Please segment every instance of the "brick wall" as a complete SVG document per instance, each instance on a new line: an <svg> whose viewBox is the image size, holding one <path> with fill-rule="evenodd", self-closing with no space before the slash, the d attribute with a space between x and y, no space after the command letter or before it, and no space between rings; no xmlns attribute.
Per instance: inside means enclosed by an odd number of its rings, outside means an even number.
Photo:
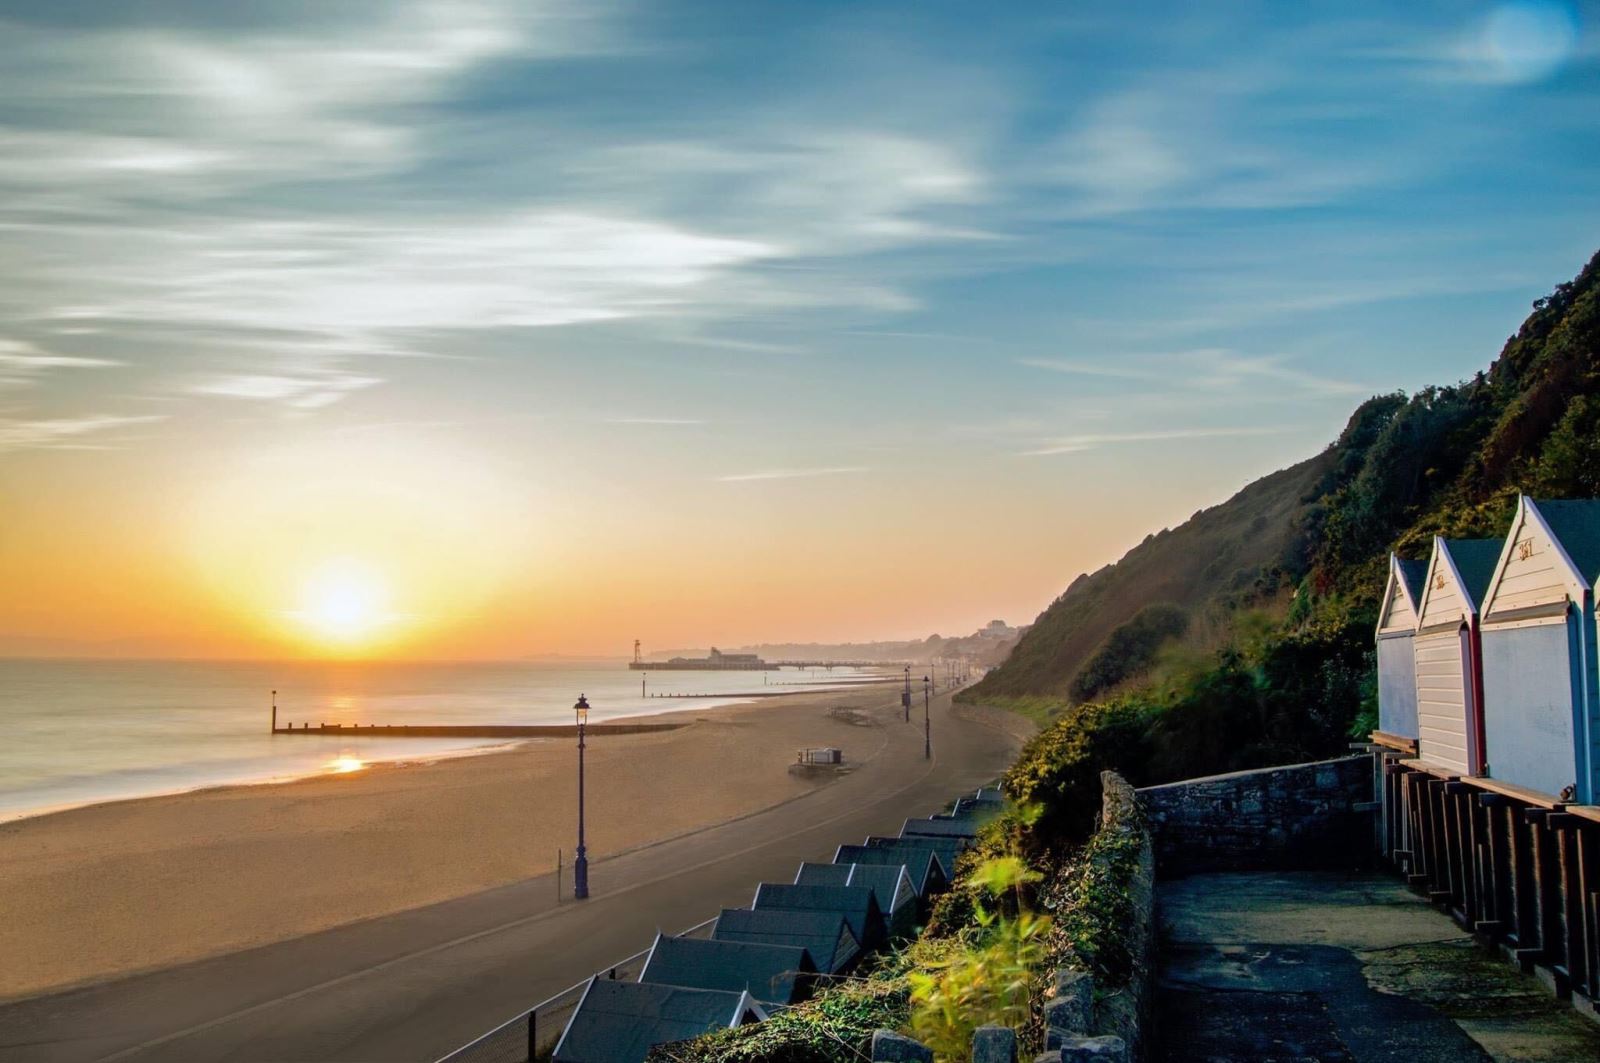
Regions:
<svg viewBox="0 0 1600 1063"><path fill-rule="evenodd" d="M1373 800L1372 758L1357 755L1333 760L1199 778L1139 790L1154 834L1157 869L1164 876L1200 871L1355 867L1367 863L1372 848L1373 812L1356 810L1356 806Z"/></svg>

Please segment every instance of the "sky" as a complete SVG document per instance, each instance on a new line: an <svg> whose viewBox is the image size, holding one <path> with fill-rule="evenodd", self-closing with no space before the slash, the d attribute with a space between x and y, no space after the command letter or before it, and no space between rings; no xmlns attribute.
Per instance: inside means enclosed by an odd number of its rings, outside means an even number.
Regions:
<svg viewBox="0 0 1600 1063"><path fill-rule="evenodd" d="M1600 5L1554 3L1279 4L629 3L622 0L0 3L0 651L255 657L312 654L471 658L733 644L962 634L995 617L1026 623L1073 579L1265 473L1319 451L1366 396L1461 379L1486 366L1538 297L1576 273L1600 242Z"/></svg>

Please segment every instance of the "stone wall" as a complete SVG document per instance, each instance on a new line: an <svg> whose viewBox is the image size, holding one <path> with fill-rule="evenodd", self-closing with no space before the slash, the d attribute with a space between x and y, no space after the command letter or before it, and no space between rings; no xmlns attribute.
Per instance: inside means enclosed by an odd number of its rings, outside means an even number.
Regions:
<svg viewBox="0 0 1600 1063"><path fill-rule="evenodd" d="M1147 810L1135 789L1117 774L1103 771L1101 829L1123 829L1141 834L1140 856L1132 878L1125 886L1130 897L1132 926L1125 928L1133 968L1128 986L1100 997L1095 1006L1094 1034L1119 1036L1126 1044L1130 1060L1144 1059L1146 1045L1143 1033L1147 1025L1154 983L1156 938L1154 884L1155 860Z"/></svg>
<svg viewBox="0 0 1600 1063"><path fill-rule="evenodd" d="M1370 858L1373 828L1373 771L1371 757L1357 755L1338 759L1199 778L1139 790L1155 837L1156 864L1162 877L1209 870L1340 868L1358 866Z"/></svg>

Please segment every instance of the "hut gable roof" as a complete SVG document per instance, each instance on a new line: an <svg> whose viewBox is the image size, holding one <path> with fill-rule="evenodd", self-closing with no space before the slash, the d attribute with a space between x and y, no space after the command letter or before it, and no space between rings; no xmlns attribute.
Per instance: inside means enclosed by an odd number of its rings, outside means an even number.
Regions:
<svg viewBox="0 0 1600 1063"><path fill-rule="evenodd" d="M800 865L794 881L799 885L849 885L850 874L856 865L848 864L805 862Z"/></svg>
<svg viewBox="0 0 1600 1063"><path fill-rule="evenodd" d="M877 865L856 863L846 866L851 870L847 885L871 888L877 899L879 907L889 914L895 912L907 904L915 902L917 893L903 864L889 864Z"/></svg>
<svg viewBox="0 0 1600 1063"><path fill-rule="evenodd" d="M967 846L970 839L959 837L945 837L929 835L902 835L898 837L872 836L865 840L868 848L878 848L901 852L908 850L924 849L937 854L943 871L948 879L952 875L959 855Z"/></svg>
<svg viewBox="0 0 1600 1063"><path fill-rule="evenodd" d="M753 942L806 948L822 974L836 973L854 960L860 951L860 943L842 913L791 909L766 908L761 910L739 909L722 909L713 936L716 940Z"/></svg>
<svg viewBox="0 0 1600 1063"><path fill-rule="evenodd" d="M641 1063L653 1045L690 1039L712 1031L767 1019L767 1013L747 994L660 985L593 979L589 982L552 1055L556 1063Z"/></svg>
<svg viewBox="0 0 1600 1063"><path fill-rule="evenodd" d="M1427 561L1407 561L1391 553L1388 579L1377 626L1378 634L1408 633L1415 631L1428 569Z"/></svg>
<svg viewBox="0 0 1600 1063"><path fill-rule="evenodd" d="M1579 577L1590 587L1600 578L1600 500L1583 499L1579 500L1546 500L1532 503L1541 517L1576 569Z"/></svg>
<svg viewBox="0 0 1600 1063"><path fill-rule="evenodd" d="M937 854L927 849L897 850L861 845L842 845L836 851L834 862L841 865L860 864L903 866L919 896L925 896L939 888L949 878Z"/></svg>
<svg viewBox="0 0 1600 1063"><path fill-rule="evenodd" d="M782 1004L793 1003L803 994L808 975L816 974L817 967L806 948L750 942L670 937L659 933L639 977L640 982L733 992L747 992L758 1001Z"/></svg>
<svg viewBox="0 0 1600 1063"><path fill-rule="evenodd" d="M1565 600L1579 600L1594 584L1600 563L1600 537L1595 533L1600 522L1600 500L1561 500L1537 502L1522 495L1486 596L1485 611L1509 619L1533 609L1559 608Z"/></svg>
<svg viewBox="0 0 1600 1063"><path fill-rule="evenodd" d="M1498 539L1448 539L1447 545L1474 611L1480 609L1503 547L1503 541Z"/></svg>
<svg viewBox="0 0 1600 1063"><path fill-rule="evenodd" d="M974 817L957 817L955 818L917 818L907 819L902 826L901 836L921 836L963 838L971 838L977 836L978 824Z"/></svg>
<svg viewBox="0 0 1600 1063"><path fill-rule="evenodd" d="M1436 537L1419 611L1418 629L1454 622L1465 622L1478 615L1502 548L1501 541L1491 539L1465 540Z"/></svg>
<svg viewBox="0 0 1600 1063"><path fill-rule="evenodd" d="M769 909L835 912L843 915L856 939L869 947L882 940L887 931L883 910L871 888L864 886L847 886L763 883L758 886L752 905L753 909L759 911Z"/></svg>

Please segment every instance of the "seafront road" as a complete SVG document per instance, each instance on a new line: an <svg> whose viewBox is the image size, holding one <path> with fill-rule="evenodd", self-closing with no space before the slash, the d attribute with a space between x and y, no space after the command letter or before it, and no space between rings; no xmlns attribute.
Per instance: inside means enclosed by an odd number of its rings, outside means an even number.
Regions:
<svg viewBox="0 0 1600 1063"><path fill-rule="evenodd" d="M934 760L923 760L921 720L902 724L898 711L873 713L883 724L863 730L863 748L872 757L864 768L772 809L591 863L591 899L557 903L554 876L546 875L448 901L265 946L66 992L0 1005L0 1061L7 1063L109 1063L116 1061L357 1061L427 1063L592 973L648 946L658 928L674 933L714 915L720 908L746 906L760 880L790 881L799 861L830 859L836 846L875 833L896 834L904 818L938 811L952 796L997 778L1020 745L1025 723L953 710L946 693L933 699Z"/></svg>

